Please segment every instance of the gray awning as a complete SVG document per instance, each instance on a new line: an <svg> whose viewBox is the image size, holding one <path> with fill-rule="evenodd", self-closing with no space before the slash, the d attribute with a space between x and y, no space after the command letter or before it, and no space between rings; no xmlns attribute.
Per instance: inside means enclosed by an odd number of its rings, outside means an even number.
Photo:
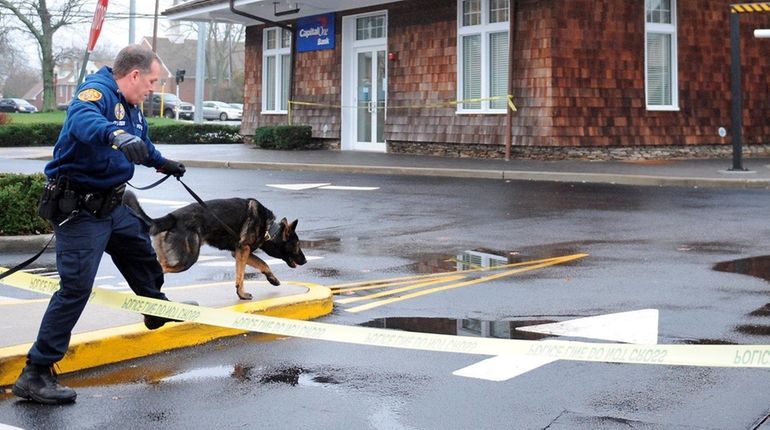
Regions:
<svg viewBox="0 0 770 430"><path fill-rule="evenodd" d="M313 0L306 2L298 2L282 0L276 4L275 0L236 0L235 5L237 10L274 21L282 21L291 20L302 17L374 6L395 2L392 0ZM247 25L255 25L260 23L245 17L230 12L229 0L192 0L163 11L162 15L167 16L170 20L232 22ZM296 8L300 10L296 13L280 15L282 11L292 10ZM274 14L277 10L279 15Z"/></svg>

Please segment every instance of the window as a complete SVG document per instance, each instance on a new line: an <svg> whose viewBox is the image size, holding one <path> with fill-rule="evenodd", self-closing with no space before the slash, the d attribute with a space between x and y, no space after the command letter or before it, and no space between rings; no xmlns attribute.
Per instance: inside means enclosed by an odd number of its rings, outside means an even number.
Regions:
<svg viewBox="0 0 770 430"><path fill-rule="evenodd" d="M648 110L678 110L677 53L676 0L645 0L646 40L645 60L646 66L646 104Z"/></svg>
<svg viewBox="0 0 770 430"><path fill-rule="evenodd" d="M356 21L356 40L359 41L386 37L386 28L385 24L386 20L386 15L377 15L375 16L370 16L358 18Z"/></svg>
<svg viewBox="0 0 770 430"><path fill-rule="evenodd" d="M483 99L458 104L458 112L487 113L505 113L507 103L508 69L509 33L509 0L458 0L458 100ZM495 100L484 100L492 97L502 97Z"/></svg>
<svg viewBox="0 0 770 430"><path fill-rule="evenodd" d="M264 30L263 37L263 64L262 93L262 112L267 113L288 113L289 85L291 73L291 32L287 30L278 28L269 28Z"/></svg>

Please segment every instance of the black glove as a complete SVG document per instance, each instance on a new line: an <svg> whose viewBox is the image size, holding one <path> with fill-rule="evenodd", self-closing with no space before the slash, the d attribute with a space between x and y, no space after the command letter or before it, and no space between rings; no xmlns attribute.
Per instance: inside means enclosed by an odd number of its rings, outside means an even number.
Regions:
<svg viewBox="0 0 770 430"><path fill-rule="evenodd" d="M169 175L173 175L174 177L179 178L185 174L186 170L185 166L181 163L171 160L167 160L161 167L157 169L158 172Z"/></svg>
<svg viewBox="0 0 770 430"><path fill-rule="evenodd" d="M110 134L110 144L117 149L121 150L128 160L135 164L140 164L145 161L148 156L148 150L143 140L135 135L119 130Z"/></svg>

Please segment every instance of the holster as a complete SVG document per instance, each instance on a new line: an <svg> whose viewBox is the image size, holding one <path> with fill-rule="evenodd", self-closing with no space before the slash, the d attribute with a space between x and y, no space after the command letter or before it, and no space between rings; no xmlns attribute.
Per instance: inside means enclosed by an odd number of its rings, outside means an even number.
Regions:
<svg viewBox="0 0 770 430"><path fill-rule="evenodd" d="M56 180L48 182L45 186L38 205L38 215L47 220L52 221L63 215L67 216L78 208L78 198L76 193L70 188L68 178L59 176Z"/></svg>

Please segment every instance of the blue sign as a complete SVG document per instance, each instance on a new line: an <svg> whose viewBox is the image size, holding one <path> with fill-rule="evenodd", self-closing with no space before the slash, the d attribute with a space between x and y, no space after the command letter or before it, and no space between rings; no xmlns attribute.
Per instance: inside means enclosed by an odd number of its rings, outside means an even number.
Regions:
<svg viewBox="0 0 770 430"><path fill-rule="evenodd" d="M304 52L329 49L335 49L335 13L329 13L325 14L297 19L297 52Z"/></svg>

